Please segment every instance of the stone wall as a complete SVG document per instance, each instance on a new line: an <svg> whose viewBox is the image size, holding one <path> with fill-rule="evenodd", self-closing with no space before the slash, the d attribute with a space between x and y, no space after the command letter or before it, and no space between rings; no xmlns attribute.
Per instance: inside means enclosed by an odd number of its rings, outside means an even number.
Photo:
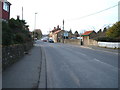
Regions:
<svg viewBox="0 0 120 90"><path fill-rule="evenodd" d="M64 43L77 45L81 45L80 40L81 39L64 39Z"/></svg>
<svg viewBox="0 0 120 90"><path fill-rule="evenodd" d="M64 39L64 43L77 45L82 45L87 46L91 45L98 46L98 42L96 40L90 39L86 39L86 42L84 38L83 45L80 39Z"/></svg>
<svg viewBox="0 0 120 90"><path fill-rule="evenodd" d="M89 40L89 45L91 45L98 46L98 42L96 40L90 39Z"/></svg>
<svg viewBox="0 0 120 90"><path fill-rule="evenodd" d="M29 51L33 46L33 42L29 42L29 43L17 45L10 46L2 47L2 68L3 70L9 66L17 61L22 57L26 54L25 53Z"/></svg>

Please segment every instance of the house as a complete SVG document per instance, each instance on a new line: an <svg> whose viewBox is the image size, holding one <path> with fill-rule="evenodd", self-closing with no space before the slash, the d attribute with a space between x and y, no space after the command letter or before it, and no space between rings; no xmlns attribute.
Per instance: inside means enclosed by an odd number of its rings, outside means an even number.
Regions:
<svg viewBox="0 0 120 90"><path fill-rule="evenodd" d="M54 33L55 42L63 42L64 36L63 37L64 33L64 30L59 30L55 32Z"/></svg>
<svg viewBox="0 0 120 90"><path fill-rule="evenodd" d="M0 3L0 19L4 20L6 20L4 21L9 20L10 16L10 9L11 3L6 0L1 0Z"/></svg>
<svg viewBox="0 0 120 90"><path fill-rule="evenodd" d="M85 46L90 45L91 45L93 41L92 39L95 37L96 37L96 32L94 31L87 31L82 34L81 35L83 38L83 45L87 45Z"/></svg>
<svg viewBox="0 0 120 90"><path fill-rule="evenodd" d="M57 38L58 36L57 35L59 31L60 33L61 29L59 26L59 24L56 28L55 26L54 28L51 32L50 30L49 37L50 38L54 40L54 42L58 42Z"/></svg>

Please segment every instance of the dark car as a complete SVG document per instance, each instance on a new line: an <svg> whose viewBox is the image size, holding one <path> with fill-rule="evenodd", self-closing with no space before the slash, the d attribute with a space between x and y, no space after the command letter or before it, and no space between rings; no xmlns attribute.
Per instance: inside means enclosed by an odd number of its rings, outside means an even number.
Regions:
<svg viewBox="0 0 120 90"><path fill-rule="evenodd" d="M49 43L53 43L55 42L51 39L49 39Z"/></svg>
<svg viewBox="0 0 120 90"><path fill-rule="evenodd" d="M77 37L71 37L71 39L77 39Z"/></svg>
<svg viewBox="0 0 120 90"><path fill-rule="evenodd" d="M44 39L43 42L47 42L47 39Z"/></svg>

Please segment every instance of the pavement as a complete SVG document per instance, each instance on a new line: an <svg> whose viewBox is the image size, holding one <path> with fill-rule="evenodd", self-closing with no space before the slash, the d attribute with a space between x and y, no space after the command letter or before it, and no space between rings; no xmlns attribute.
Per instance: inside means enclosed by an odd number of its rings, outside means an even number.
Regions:
<svg viewBox="0 0 120 90"><path fill-rule="evenodd" d="M38 88L39 84L40 75L41 67L41 59L42 57L41 48L36 46L32 48L29 52L29 54L27 54L20 60L5 70L2 74L3 75L2 78L2 87L5 88Z"/></svg>
<svg viewBox="0 0 120 90"><path fill-rule="evenodd" d="M0 90L2 89L2 66L0 69Z"/></svg>
<svg viewBox="0 0 120 90"><path fill-rule="evenodd" d="M2 89L2 47L0 45L0 90Z"/></svg>

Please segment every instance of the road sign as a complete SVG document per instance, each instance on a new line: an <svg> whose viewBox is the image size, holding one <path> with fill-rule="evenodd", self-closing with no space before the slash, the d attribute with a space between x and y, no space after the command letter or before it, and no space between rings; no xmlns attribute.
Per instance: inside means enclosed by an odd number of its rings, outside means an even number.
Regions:
<svg viewBox="0 0 120 90"><path fill-rule="evenodd" d="M68 37L68 32L64 32L64 36Z"/></svg>

